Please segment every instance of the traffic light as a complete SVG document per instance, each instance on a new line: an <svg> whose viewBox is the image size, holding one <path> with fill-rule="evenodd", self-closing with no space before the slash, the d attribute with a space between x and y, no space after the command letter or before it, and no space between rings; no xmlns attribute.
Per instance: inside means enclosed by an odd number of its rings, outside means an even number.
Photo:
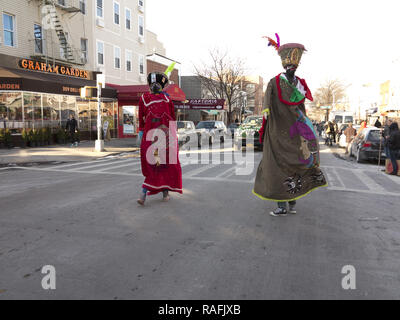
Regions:
<svg viewBox="0 0 400 320"><path fill-rule="evenodd" d="M86 86L82 88L80 88L80 95L82 99L89 99L97 97L97 87L91 86Z"/></svg>

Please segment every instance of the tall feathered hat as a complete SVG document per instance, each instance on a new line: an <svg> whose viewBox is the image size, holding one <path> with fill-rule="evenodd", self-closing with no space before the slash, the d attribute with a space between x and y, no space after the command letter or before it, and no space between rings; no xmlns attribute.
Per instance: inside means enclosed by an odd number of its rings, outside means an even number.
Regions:
<svg viewBox="0 0 400 320"><path fill-rule="evenodd" d="M289 65L293 65L297 67L300 63L301 58L304 52L307 51L303 45L298 43L291 43L280 45L280 39L278 33L275 34L277 41L274 40L266 36L262 37L268 39L268 46L273 46L277 51L282 60L282 64L284 68Z"/></svg>

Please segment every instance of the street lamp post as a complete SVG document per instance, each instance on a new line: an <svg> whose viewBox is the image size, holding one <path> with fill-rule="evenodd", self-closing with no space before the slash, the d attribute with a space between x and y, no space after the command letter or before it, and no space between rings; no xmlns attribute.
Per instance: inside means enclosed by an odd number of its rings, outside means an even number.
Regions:
<svg viewBox="0 0 400 320"><path fill-rule="evenodd" d="M105 75L103 74L98 74L97 77L97 98L98 102L97 107L97 139L95 143L95 151L98 152L103 152L104 150L104 141L105 140L101 139L102 124L101 118L102 116L101 109L101 96L102 88L105 87Z"/></svg>

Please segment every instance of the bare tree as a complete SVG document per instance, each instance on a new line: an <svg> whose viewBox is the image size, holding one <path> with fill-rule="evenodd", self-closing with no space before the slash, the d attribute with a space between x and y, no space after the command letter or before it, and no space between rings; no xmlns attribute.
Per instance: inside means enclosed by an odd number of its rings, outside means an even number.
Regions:
<svg viewBox="0 0 400 320"><path fill-rule="evenodd" d="M195 74L199 77L202 84L209 92L212 97L216 99L225 99L228 107L228 119L229 125L232 121L232 115L234 111L234 107L237 105L241 98L241 92L243 88L245 76L245 64L243 59L230 57L227 51L222 52L221 50L217 49L209 50L210 58L210 63L204 63L200 66L194 66L195 70Z"/></svg>
<svg viewBox="0 0 400 320"><path fill-rule="evenodd" d="M342 100L346 97L346 90L347 86L339 80L335 79L336 80L328 80L323 83L321 87L317 89L314 95L314 100L316 105L329 106L333 106L333 104L338 102Z"/></svg>

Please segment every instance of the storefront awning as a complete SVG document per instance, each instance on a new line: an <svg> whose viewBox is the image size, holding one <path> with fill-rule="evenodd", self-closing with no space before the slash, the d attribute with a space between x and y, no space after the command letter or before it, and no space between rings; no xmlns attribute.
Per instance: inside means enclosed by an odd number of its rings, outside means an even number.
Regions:
<svg viewBox="0 0 400 320"><path fill-rule="evenodd" d="M85 86L96 86L96 81L77 78L62 75L45 73L2 67L0 67L0 90L25 91L46 93L80 96L80 91L79 89ZM114 88L107 87L102 90L102 98L116 98L116 92Z"/></svg>
<svg viewBox="0 0 400 320"><path fill-rule="evenodd" d="M149 92L149 86L147 85L121 85L111 84L107 83L106 85L113 88L117 91L117 97L119 101L135 104L138 103L138 102L140 98L144 93Z"/></svg>
<svg viewBox="0 0 400 320"><path fill-rule="evenodd" d="M117 96L119 101L137 103L141 96L145 93L149 92L150 90L148 85L125 85L107 84L107 86L111 87L117 90ZM181 102L186 100L186 96L182 89L176 84L171 84L164 90L170 97L173 101L177 101Z"/></svg>
<svg viewBox="0 0 400 320"><path fill-rule="evenodd" d="M186 95L183 91L178 85L174 84L170 84L164 91L170 96L173 101L177 101L182 102L186 101Z"/></svg>

